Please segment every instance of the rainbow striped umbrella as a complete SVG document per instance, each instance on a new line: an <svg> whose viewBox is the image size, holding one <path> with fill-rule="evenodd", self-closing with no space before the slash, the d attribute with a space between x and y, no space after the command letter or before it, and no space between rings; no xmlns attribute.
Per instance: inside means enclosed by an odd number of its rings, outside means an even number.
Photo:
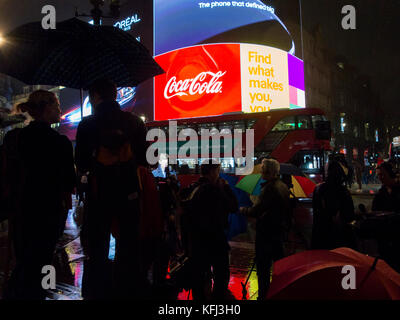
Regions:
<svg viewBox="0 0 400 320"><path fill-rule="evenodd" d="M258 195L261 193L262 183L266 182L262 177L261 173L256 173L261 171L261 166L257 165L254 169L252 174L245 176L236 184L236 188L238 188L252 195ZM304 176L295 175L291 175L291 182L293 186L291 189L292 194L297 198L311 198L316 185L312 180Z"/></svg>

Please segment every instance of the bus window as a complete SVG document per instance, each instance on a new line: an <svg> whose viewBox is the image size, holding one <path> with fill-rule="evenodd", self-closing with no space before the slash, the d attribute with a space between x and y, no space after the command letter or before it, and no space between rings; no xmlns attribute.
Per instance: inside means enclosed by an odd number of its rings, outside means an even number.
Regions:
<svg viewBox="0 0 400 320"><path fill-rule="evenodd" d="M251 120L247 120L246 125L246 129L252 129L253 127L257 121L258 120L252 119Z"/></svg>
<svg viewBox="0 0 400 320"><path fill-rule="evenodd" d="M218 130L218 128L217 123L202 123L204 124L199 124L198 127L198 134L201 134L201 129L209 130L210 132L214 129Z"/></svg>
<svg viewBox="0 0 400 320"><path fill-rule="evenodd" d="M221 171L225 173L234 173L235 171L235 163L234 158L222 158L220 159L221 167Z"/></svg>
<svg viewBox="0 0 400 320"><path fill-rule="evenodd" d="M219 125L219 129L222 135L223 134L233 134L232 129L232 123L230 122L221 122Z"/></svg>
<svg viewBox="0 0 400 320"><path fill-rule="evenodd" d="M291 162L300 168L303 172L308 173L317 173L324 169L324 160L326 160L327 156L322 153L324 152L316 151L299 151Z"/></svg>
<svg viewBox="0 0 400 320"><path fill-rule="evenodd" d="M311 122L311 120L309 116L307 115L299 115L297 121L297 129L312 129Z"/></svg>
<svg viewBox="0 0 400 320"><path fill-rule="evenodd" d="M238 121L233 121L232 125L233 129L240 130L243 132L244 132L246 128L245 123L245 121L244 120L240 120Z"/></svg>
<svg viewBox="0 0 400 320"><path fill-rule="evenodd" d="M322 121L327 121L326 117L322 115L312 115L312 118L313 128L317 128L317 122Z"/></svg>
<svg viewBox="0 0 400 320"><path fill-rule="evenodd" d="M195 159L177 159L177 160L179 167L183 167L183 170L185 170L185 168L193 170L195 169L197 162Z"/></svg>
<svg viewBox="0 0 400 320"><path fill-rule="evenodd" d="M272 131L284 131L295 130L295 118L294 116L290 116L281 120L273 127Z"/></svg>

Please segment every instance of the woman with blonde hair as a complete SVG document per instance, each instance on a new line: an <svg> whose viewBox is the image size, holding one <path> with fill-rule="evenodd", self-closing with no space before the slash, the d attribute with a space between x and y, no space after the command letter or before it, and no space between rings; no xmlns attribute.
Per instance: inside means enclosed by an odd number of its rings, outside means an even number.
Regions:
<svg viewBox="0 0 400 320"><path fill-rule="evenodd" d="M54 93L43 90L38 90L30 94L27 101L16 106L20 111L29 113L33 120L28 126L10 131L4 139L3 154L4 192L8 201L10 228L10 233L15 253L16 264L7 287L5 299L45 299L45 292L42 287L42 268L47 265L51 265L57 241L62 234L68 212L71 207L71 197L75 184L75 175L72 144L68 139L52 129L51 125L60 121L61 112L59 101Z"/></svg>

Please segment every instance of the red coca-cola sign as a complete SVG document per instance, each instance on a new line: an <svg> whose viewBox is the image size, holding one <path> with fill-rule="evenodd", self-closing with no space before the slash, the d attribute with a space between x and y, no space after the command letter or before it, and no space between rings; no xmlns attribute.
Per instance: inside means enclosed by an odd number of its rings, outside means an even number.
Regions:
<svg viewBox="0 0 400 320"><path fill-rule="evenodd" d="M154 58L167 73L155 77L155 120L161 120L218 115L228 112L241 111L240 45L236 44L220 44L216 45L203 45L185 48L160 55Z"/></svg>

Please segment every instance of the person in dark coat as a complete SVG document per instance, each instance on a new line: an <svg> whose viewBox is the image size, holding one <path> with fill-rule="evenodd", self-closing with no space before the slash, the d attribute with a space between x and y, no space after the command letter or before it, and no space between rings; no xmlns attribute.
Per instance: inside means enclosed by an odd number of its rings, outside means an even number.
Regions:
<svg viewBox="0 0 400 320"><path fill-rule="evenodd" d="M340 247L354 247L355 245L350 226L347 224L355 219L354 206L351 195L345 185L346 178L345 169L341 163L333 159L329 163L327 181L317 186L314 191L313 198L313 220L312 243L311 245L313 249L334 249Z"/></svg>
<svg viewBox="0 0 400 320"><path fill-rule="evenodd" d="M219 299L226 299L229 293L228 286L230 277L229 262L229 246L225 232L228 227L228 217L229 213L236 212L238 208L237 200L227 182L219 177L220 171L220 164L201 164L201 176L194 188L192 195L192 202L193 214L191 230L190 251L193 261L194 271L193 278L194 282L193 291L193 300L204 300L208 298L205 290L210 273L211 267L213 268L214 282L212 298Z"/></svg>
<svg viewBox="0 0 400 320"><path fill-rule="evenodd" d="M372 210L377 211L400 212L400 183L396 179L396 175L391 164L385 162L377 167L377 173L378 177L382 184L382 186L378 192L374 197L372 205Z"/></svg>
<svg viewBox="0 0 400 320"><path fill-rule="evenodd" d="M115 83L102 79L94 82L89 89L90 101L93 107L94 114L83 119L77 129L75 156L76 165L80 175L84 176L88 173L88 188L86 205L82 228L81 237L85 253L88 257L84 267L83 284L83 295L85 299L103 299L112 297L112 287L114 284L114 297L133 297L140 292L134 293L135 289L139 290L142 284L133 278L139 274L138 249L139 203L139 184L137 174L138 165L147 166L146 155L146 129L144 123L139 117L127 112L123 112L116 101L117 91ZM130 146L131 157L125 161L108 165L101 161L101 155L107 155L113 157L115 152L118 157L120 148L126 144ZM118 225L118 236L116 240L116 252L113 279L111 277L111 264L108 258L110 238L112 227Z"/></svg>
<svg viewBox="0 0 400 320"><path fill-rule="evenodd" d="M51 128L51 124L59 122L61 113L59 102L53 92L38 90L31 94L27 102L18 105L18 109L31 115L34 120L26 128L9 131L4 140L4 159L6 163L6 187L11 204L10 232L15 252L16 262L5 297L9 299L45 299L45 293L41 284L43 275L41 272L44 265L51 265L57 241L63 233L68 211L72 206L71 194L75 186L76 179L73 158L72 144L68 139Z"/></svg>
<svg viewBox="0 0 400 320"><path fill-rule="evenodd" d="M256 253L255 257L258 281L258 300L266 300L270 282L270 274L272 262L283 258L283 247L284 235L291 208L289 190L286 184L279 179L280 163L273 159L264 159L262 163L262 176L266 181L262 186L261 194L259 195L258 200L252 208L241 208L241 212L257 219L256 226L256 240L255 245Z"/></svg>
<svg viewBox="0 0 400 320"><path fill-rule="evenodd" d="M400 184L396 179L396 175L391 164L386 162L384 162L377 167L377 175L382 184L382 186L378 192L374 197L372 205L372 211L380 211L400 213ZM398 234L398 224L394 223L391 224L384 237L380 237L378 240L378 249L379 253L384 260L397 271L400 272L400 257L399 253L400 249L400 237Z"/></svg>

